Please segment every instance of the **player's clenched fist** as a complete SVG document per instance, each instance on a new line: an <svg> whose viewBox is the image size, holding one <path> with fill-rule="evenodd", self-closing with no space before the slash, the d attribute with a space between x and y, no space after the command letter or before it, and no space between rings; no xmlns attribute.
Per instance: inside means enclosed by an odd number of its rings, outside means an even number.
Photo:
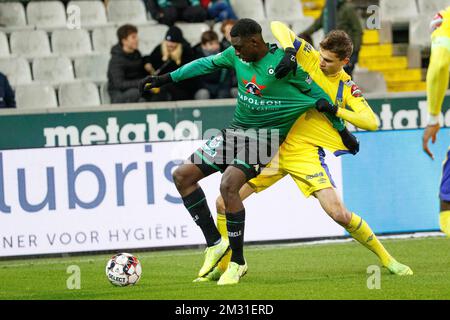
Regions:
<svg viewBox="0 0 450 320"><path fill-rule="evenodd" d="M323 98L320 98L320 99L316 101L316 109L320 112L327 112L331 114L336 115L336 114L338 110L338 106L331 104L330 102Z"/></svg>
<svg viewBox="0 0 450 320"><path fill-rule="evenodd" d="M278 80L288 75L289 72L292 71L294 76L296 75L297 65L296 55L297 51L293 48L286 48L285 51L285 55L275 69L275 76Z"/></svg>
<svg viewBox="0 0 450 320"><path fill-rule="evenodd" d="M155 76L151 75L146 77L140 81L139 85L139 89L141 96L150 93L152 88L158 88L166 84L173 82L173 81L169 73L159 76Z"/></svg>

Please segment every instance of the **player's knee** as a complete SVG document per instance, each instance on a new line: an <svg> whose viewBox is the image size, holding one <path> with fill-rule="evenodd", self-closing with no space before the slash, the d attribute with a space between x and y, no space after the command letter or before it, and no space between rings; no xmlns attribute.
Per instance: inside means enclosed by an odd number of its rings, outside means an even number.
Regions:
<svg viewBox="0 0 450 320"><path fill-rule="evenodd" d="M222 196L218 196L216 200L216 207L217 213L219 213L224 214L225 212L225 204Z"/></svg>
<svg viewBox="0 0 450 320"><path fill-rule="evenodd" d="M238 196L239 198L239 189L241 188L228 177L224 175L221 182L220 187L220 192L222 196L225 200L233 196Z"/></svg>
<svg viewBox="0 0 450 320"><path fill-rule="evenodd" d="M176 169L174 171L172 175L173 179L174 182L178 190L182 189L189 186L194 182L190 176L189 171L183 164Z"/></svg>
<svg viewBox="0 0 450 320"><path fill-rule="evenodd" d="M351 214L350 213L341 202L337 202L332 205L332 206L328 212L332 219L341 225L346 226L350 223L351 218Z"/></svg>

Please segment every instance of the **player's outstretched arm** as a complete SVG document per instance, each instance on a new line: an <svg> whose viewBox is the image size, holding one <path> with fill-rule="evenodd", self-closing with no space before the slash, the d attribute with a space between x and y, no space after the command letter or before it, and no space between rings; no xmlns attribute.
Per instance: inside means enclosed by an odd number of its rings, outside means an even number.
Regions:
<svg viewBox="0 0 450 320"><path fill-rule="evenodd" d="M351 92L347 92L348 95L346 100L350 110L344 108L340 108L326 101L323 101L315 106L319 112L325 112L334 115L347 121L359 128L372 131L377 130L379 126L378 120L367 102L356 90L360 90L355 86L356 89L351 89Z"/></svg>
<svg viewBox="0 0 450 320"><path fill-rule="evenodd" d="M179 82L184 80L211 73L219 69L226 68L230 68L234 67L234 48L231 47L216 55L197 59L185 65L170 73L159 76L148 76L140 81L139 87L141 95L148 93L150 90L172 82Z"/></svg>

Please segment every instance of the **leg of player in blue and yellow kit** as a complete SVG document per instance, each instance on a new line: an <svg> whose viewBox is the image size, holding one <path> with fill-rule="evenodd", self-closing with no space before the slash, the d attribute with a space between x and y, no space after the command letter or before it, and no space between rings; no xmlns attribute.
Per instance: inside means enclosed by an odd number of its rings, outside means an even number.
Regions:
<svg viewBox="0 0 450 320"><path fill-rule="evenodd" d="M449 79L450 53L450 38L446 37L435 37L432 42L431 56L426 78L427 86L427 96L429 113L432 115L437 115L440 113L445 94L448 87ZM444 163L440 191L440 213L439 222L441 231L450 237L450 165L447 159ZM428 149L428 141L431 137L434 144L439 127L439 122L435 125L428 125L424 133L424 148L433 159L432 153Z"/></svg>
<svg viewBox="0 0 450 320"><path fill-rule="evenodd" d="M373 232L368 224L359 216L356 213L348 211L334 189L332 181L321 154L317 152L317 147L303 145L299 154L291 150L285 153L287 157L281 156L283 168L278 171L282 174L266 175L268 176L261 175L251 181L242 187L240 194L242 198L246 198L251 195L254 191L258 192L263 190L270 186L280 179L288 172L296 183L299 188L306 197L313 195L318 199L323 209L332 219L345 228L350 235L361 244L376 254L380 260L382 265L388 269L391 273L398 275L412 275L413 273L409 267L396 261L387 251ZM216 203L217 209L219 214L224 212L223 202L219 197ZM317 175L319 179L306 179L306 176L318 172L323 173ZM218 220L219 224L223 222Z"/></svg>
<svg viewBox="0 0 450 320"><path fill-rule="evenodd" d="M439 223L441 231L445 233L450 238L450 163L449 159L450 153L450 147L443 165L443 169L440 188L440 214Z"/></svg>

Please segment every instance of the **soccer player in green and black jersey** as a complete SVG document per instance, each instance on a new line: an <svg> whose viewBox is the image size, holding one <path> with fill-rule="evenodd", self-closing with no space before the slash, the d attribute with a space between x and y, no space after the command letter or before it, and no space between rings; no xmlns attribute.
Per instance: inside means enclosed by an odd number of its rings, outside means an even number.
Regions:
<svg viewBox="0 0 450 320"><path fill-rule="evenodd" d="M255 177L263 166L267 164L275 154L294 122L308 109L315 107L317 101L321 99L331 100L300 66L296 71L281 79L275 77L275 69L285 52L274 45L265 44L261 34L261 25L250 19L240 19L231 30L231 47L216 55L198 59L169 74L158 76L149 76L141 81L140 89L143 94L172 81L177 82L225 68L235 69L238 80L238 93L237 104L233 118L229 126L207 142L192 154L188 160L174 171L173 176L175 184L182 197L185 206L204 234L207 244L205 261L197 276L203 277L213 270L216 265L231 247L232 251L231 261L228 268L218 281L219 285L238 283L247 270L247 264L243 255L245 209L239 195L240 188L249 180ZM225 203L229 241L221 236L215 225L206 201L204 192L198 184L201 179L218 171L222 172L220 191ZM328 114L330 120L338 131L346 130L342 120Z"/></svg>

